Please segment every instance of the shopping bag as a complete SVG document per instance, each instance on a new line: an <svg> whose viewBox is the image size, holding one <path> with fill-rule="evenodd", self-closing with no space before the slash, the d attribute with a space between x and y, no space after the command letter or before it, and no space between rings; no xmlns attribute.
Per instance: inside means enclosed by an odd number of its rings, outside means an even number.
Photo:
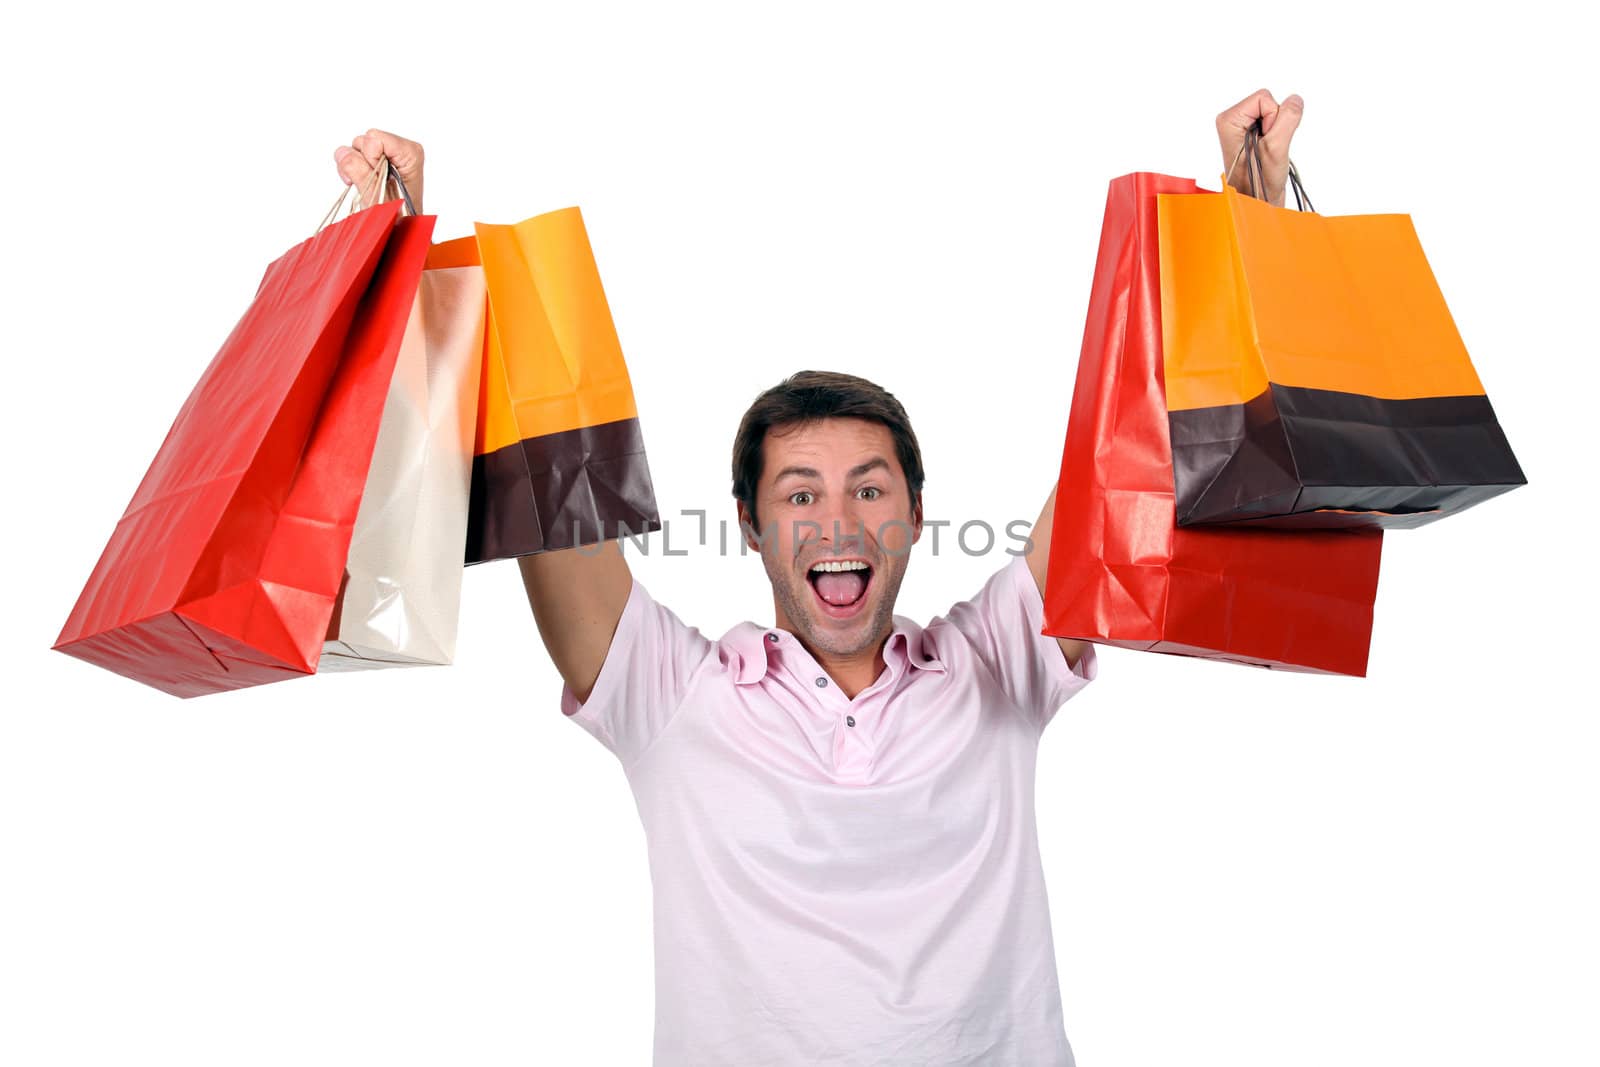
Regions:
<svg viewBox="0 0 1600 1067"><path fill-rule="evenodd" d="M482 356L486 293L481 267L428 268L422 275L399 350L345 564L344 576L318 667L318 673L411 665L449 664L454 660L463 572L463 560Z"/></svg>
<svg viewBox="0 0 1600 1067"><path fill-rule="evenodd" d="M439 266L482 263L489 304L468 521L466 562L470 564L583 545L661 529L629 376L579 209L574 207L536 216L514 225L476 224L474 236L438 245L429 263Z"/></svg>
<svg viewBox="0 0 1600 1067"><path fill-rule="evenodd" d="M313 673L322 649L403 328L426 255L432 218L398 218L398 202L354 213L294 248L269 267L253 302L187 399L80 595L53 648L186 698Z"/></svg>
<svg viewBox="0 0 1600 1067"><path fill-rule="evenodd" d="M1200 194L1193 180L1135 172L1110 183L1058 485L1046 587L1044 633L1125 647L1295 670L1365 675L1382 540L1381 530L1329 531L1181 528L1176 525L1167 407L1163 394L1156 212L1158 194Z"/></svg>
<svg viewBox="0 0 1600 1067"><path fill-rule="evenodd" d="M1479 380L1407 215L1328 216L1276 207L1225 185L1222 192L1159 197L1161 328L1179 525L1241 523L1280 527L1418 527L1526 483Z"/></svg>

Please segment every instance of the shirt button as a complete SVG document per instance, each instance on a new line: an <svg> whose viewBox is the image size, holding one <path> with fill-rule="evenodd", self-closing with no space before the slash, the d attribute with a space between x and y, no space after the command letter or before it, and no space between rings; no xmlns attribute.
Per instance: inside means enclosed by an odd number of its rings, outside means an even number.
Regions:
<svg viewBox="0 0 1600 1067"><path fill-rule="evenodd" d="M828 684L825 677L820 676L815 679L815 683L819 688L824 687Z"/></svg>
<svg viewBox="0 0 1600 1067"><path fill-rule="evenodd" d="M847 716L846 720L848 727L854 727L856 723L853 716Z"/></svg>
<svg viewBox="0 0 1600 1067"><path fill-rule="evenodd" d="M777 643L779 639L778 634L770 632L767 635L767 640L772 643Z"/></svg>

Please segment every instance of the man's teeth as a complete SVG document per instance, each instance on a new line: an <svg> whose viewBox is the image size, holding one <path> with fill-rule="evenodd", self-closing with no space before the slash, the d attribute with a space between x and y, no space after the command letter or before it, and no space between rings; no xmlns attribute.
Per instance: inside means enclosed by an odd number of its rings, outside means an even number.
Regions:
<svg viewBox="0 0 1600 1067"><path fill-rule="evenodd" d="M838 561L836 562L826 562L815 565L810 569L813 571L834 572L858 570L867 570L869 565L860 561Z"/></svg>

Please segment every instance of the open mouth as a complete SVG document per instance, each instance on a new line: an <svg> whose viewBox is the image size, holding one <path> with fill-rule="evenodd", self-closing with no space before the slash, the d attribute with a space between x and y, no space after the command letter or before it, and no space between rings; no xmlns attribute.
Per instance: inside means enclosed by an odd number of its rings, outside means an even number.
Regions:
<svg viewBox="0 0 1600 1067"><path fill-rule="evenodd" d="M826 560L815 564L807 571L807 578L823 611L830 616L840 618L854 614L866 600L866 593L872 580L873 570L864 560Z"/></svg>

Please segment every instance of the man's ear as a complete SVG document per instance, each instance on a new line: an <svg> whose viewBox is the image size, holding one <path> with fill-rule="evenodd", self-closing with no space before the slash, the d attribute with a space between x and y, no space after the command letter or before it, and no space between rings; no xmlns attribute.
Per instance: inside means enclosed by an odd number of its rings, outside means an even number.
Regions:
<svg viewBox="0 0 1600 1067"><path fill-rule="evenodd" d="M759 552L762 545L754 532L755 528L746 505L743 501L737 501L736 506L736 515L741 538L745 545L750 549Z"/></svg>
<svg viewBox="0 0 1600 1067"><path fill-rule="evenodd" d="M920 490L916 495L913 511L912 525L913 529L913 545L919 541L923 526L923 497Z"/></svg>

